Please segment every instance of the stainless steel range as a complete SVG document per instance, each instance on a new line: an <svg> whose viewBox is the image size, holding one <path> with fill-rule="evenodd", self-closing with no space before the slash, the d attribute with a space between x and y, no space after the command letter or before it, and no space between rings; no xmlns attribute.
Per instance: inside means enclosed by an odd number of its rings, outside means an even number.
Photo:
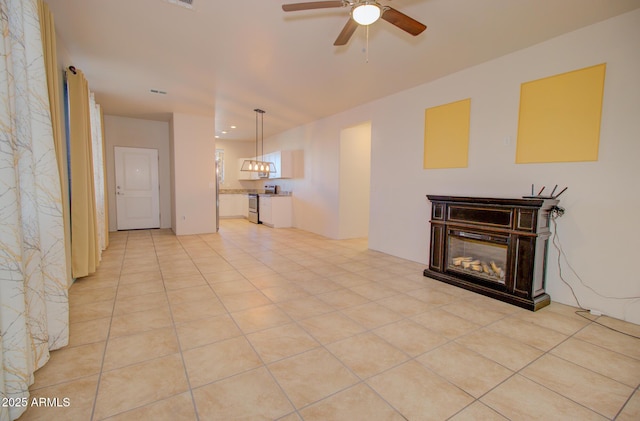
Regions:
<svg viewBox="0 0 640 421"><path fill-rule="evenodd" d="M248 208L248 220L253 223L260 224L259 209L260 198L260 194L256 193L249 193L248 196L249 203ZM275 185L264 185L264 196L271 196L279 193L279 186Z"/></svg>
<svg viewBox="0 0 640 421"><path fill-rule="evenodd" d="M249 193L248 196L248 221L254 223L259 224L259 195L256 193Z"/></svg>

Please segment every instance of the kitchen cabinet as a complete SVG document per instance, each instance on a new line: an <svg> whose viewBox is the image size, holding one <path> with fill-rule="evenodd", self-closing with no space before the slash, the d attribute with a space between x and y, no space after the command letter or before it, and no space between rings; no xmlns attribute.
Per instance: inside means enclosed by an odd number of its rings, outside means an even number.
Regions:
<svg viewBox="0 0 640 421"><path fill-rule="evenodd" d="M293 178L293 155L292 151L277 151L269 154L269 161L274 162L276 169L276 171L270 174L268 178L272 179Z"/></svg>
<svg viewBox="0 0 640 421"><path fill-rule="evenodd" d="M246 218L248 213L248 199L246 194L220 194L219 197L220 202L219 215L222 218L240 218L238 217Z"/></svg>
<svg viewBox="0 0 640 421"><path fill-rule="evenodd" d="M260 222L271 227L273 223L272 218L272 200L271 196L259 195L259 218Z"/></svg>
<svg viewBox="0 0 640 421"><path fill-rule="evenodd" d="M274 228L284 228L292 226L292 196L266 195L259 195L259 217L261 222L265 225Z"/></svg>

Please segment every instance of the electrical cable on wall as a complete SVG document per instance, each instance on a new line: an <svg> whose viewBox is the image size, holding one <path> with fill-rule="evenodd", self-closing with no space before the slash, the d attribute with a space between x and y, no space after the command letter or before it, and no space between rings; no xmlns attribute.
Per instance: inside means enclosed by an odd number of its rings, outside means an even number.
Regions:
<svg viewBox="0 0 640 421"><path fill-rule="evenodd" d="M609 329L634 338L640 339L640 337L619 330L599 322L595 319L591 319L583 315L585 313L590 313L590 310L582 306L573 288L564 278L562 271L562 260L563 258L566 264L583 286L602 298L620 300L636 300L640 299L640 296L620 297L614 297L605 295L600 293L585 283L572 266L563 250L558 233L557 221L556 220L564 214L564 209L556 206L550 211L550 218L553 224L553 230L552 243L558 252L558 270L560 279L569 289L580 309L575 312L578 315L592 322Z"/></svg>

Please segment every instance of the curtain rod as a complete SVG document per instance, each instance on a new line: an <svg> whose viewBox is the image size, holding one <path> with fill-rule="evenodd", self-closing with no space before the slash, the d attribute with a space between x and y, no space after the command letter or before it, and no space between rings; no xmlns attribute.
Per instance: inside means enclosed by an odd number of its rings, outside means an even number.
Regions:
<svg viewBox="0 0 640 421"><path fill-rule="evenodd" d="M73 66L69 66L68 68L74 75L77 74L76 68Z"/></svg>

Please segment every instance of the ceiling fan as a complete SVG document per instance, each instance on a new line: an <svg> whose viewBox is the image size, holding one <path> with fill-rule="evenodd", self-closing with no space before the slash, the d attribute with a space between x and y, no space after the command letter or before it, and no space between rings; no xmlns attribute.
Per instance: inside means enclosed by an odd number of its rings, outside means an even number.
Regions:
<svg viewBox="0 0 640 421"><path fill-rule="evenodd" d="M418 35L426 29L425 25L391 7L380 5L377 1L363 0L350 1L344 0L337 0L335 1L319 1L300 3L285 4L281 7L285 12L328 8L347 7L351 8L351 15L349 19L334 43L334 46L341 46L347 44L353 34L359 25L369 25L381 18L414 36Z"/></svg>

